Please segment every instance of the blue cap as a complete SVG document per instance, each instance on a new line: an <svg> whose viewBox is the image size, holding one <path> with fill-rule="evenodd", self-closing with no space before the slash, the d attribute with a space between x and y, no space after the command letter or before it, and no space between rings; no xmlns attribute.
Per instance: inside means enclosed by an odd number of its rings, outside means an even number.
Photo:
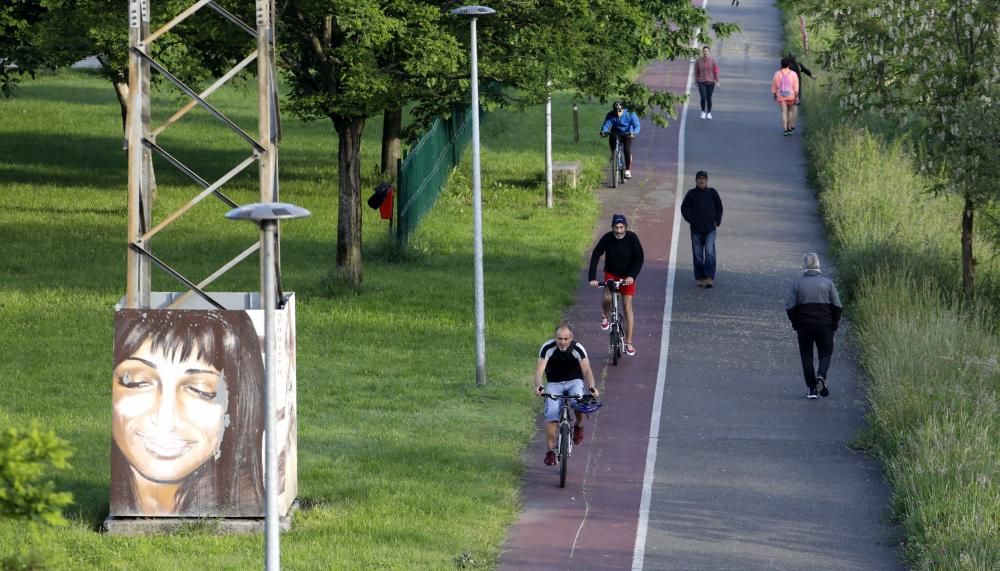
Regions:
<svg viewBox="0 0 1000 571"><path fill-rule="evenodd" d="M620 223L621 224L628 225L627 220L624 214L613 214L611 223L612 227Z"/></svg>

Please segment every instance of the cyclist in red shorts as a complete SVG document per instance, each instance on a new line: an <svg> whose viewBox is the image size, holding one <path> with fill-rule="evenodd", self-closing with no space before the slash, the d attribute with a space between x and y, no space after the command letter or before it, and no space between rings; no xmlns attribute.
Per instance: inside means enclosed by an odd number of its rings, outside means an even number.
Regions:
<svg viewBox="0 0 1000 571"><path fill-rule="evenodd" d="M633 314L633 298L635 294L635 281L642 267L644 256L640 240L634 232L627 230L627 220L623 214L614 214L612 218L612 230L600 238L592 254L589 267L588 279L591 287L598 287L596 276L598 260L604 255L604 272L605 280L624 280L620 290L624 305L626 354L632 356L636 352L633 342L634 319ZM606 289L602 303L602 317L601 330L608 330L610 326L608 317L611 301L611 292Z"/></svg>

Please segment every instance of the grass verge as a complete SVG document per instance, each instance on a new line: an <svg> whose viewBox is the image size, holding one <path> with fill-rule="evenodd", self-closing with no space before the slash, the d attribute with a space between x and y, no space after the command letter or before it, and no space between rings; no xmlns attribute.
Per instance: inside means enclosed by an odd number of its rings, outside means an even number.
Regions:
<svg viewBox="0 0 1000 571"><path fill-rule="evenodd" d="M997 469L1000 459L1000 333L995 319L1000 313L1000 269L994 245L982 231L977 236L979 263L977 305L958 297L961 275L959 240L960 201L928 193L929 185L915 172L907 139L878 119L849 119L841 116L835 99L836 71L823 70L823 82L806 82L807 144L811 166L851 318L857 324L861 357L868 381L868 429L858 441L883 462L885 474L894 491L894 515L905 531L904 555L915 569L983 570L1000 568L1000 483ZM788 45L799 46L797 18L786 27ZM822 32L812 36L822 44Z"/></svg>
<svg viewBox="0 0 1000 571"><path fill-rule="evenodd" d="M386 223L365 210L365 287L360 293L330 292L322 280L334 263L337 207L336 136L329 123L304 123L285 117L281 164L282 198L310 209L314 216L283 226L283 283L298 295L299 489L306 506L282 541L284 567L291 569L435 569L494 565L507 528L516 513L522 466L519 457L533 430L537 404L529 389L537 346L547 338L572 296L599 205L588 189L597 182L607 148L596 136L574 145L569 97L557 96L554 105L555 159L584 161L586 182L580 190L557 188L555 209L544 209L543 111L493 112L482 126L488 386L475 387L472 306L472 219L468 156L401 260L388 243ZM28 425L36 417L75 447L74 470L55 476L58 487L74 494L70 526L34 536L14 521L0 521L0 556L24 544L37 546L52 568L150 569L258 567L263 555L259 537L219 536L195 527L166 537L107 537L92 531L107 514L109 485L112 307L124 293L126 157L121 149L120 118L111 86L84 72L67 72L23 84L16 99L0 101L0 187L4 197L0 293L0 353L0 424ZM226 206L215 200L199 206L155 238L154 252L186 274L200 280L256 239L251 226L225 221ZM197 112L160 136L159 142L210 180L248 155L237 138ZM164 163L157 163L156 221L186 202L198 189ZM252 130L255 101L246 88L213 94L213 104ZM375 187L381 124L370 121L362 147L364 188ZM215 283L214 291L256 291L258 268L251 260ZM255 201L254 171L228 184L226 192L238 203ZM583 103L580 123L596 126L604 110ZM157 274L153 290L179 290L169 277ZM175 100L158 95L153 108L174 110Z"/></svg>

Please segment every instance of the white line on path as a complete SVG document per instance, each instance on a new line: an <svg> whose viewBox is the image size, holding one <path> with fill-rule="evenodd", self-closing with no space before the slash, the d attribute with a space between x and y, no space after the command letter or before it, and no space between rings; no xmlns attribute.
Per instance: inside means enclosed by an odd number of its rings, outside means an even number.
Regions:
<svg viewBox="0 0 1000 571"><path fill-rule="evenodd" d="M674 215L661 334L661 344L656 386L651 418L638 523L633 555L632 570L639 571L643 570L645 549L658 443L658 439L669 348L673 294L676 271L677 251L681 218L680 207L683 195L685 156L685 135L687 112L690 101L686 101L682 109L678 135L677 184L675 196ZM694 59L689 66L685 92L690 95L694 74ZM702 0L703 10L708 0Z"/></svg>

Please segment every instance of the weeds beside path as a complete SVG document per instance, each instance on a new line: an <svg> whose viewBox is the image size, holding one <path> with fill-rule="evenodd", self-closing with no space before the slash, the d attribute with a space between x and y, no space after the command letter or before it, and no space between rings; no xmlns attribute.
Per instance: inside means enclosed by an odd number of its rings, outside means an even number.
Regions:
<svg viewBox="0 0 1000 571"><path fill-rule="evenodd" d="M846 124L837 106L835 72L826 70L822 84L807 82L806 107L810 129L807 137L811 165L852 321L857 325L861 358L869 385L868 431L858 442L883 462L885 474L894 489L894 514L905 530L904 554L915 569L987 570L1000 568L1000 438L1000 331L997 327L1000 304L1000 258L980 225L978 299L976 305L960 298L960 201L930 194L928 182L915 173L910 148L900 132L874 118L860 118ZM797 22L786 29L790 43L798 38Z"/></svg>

